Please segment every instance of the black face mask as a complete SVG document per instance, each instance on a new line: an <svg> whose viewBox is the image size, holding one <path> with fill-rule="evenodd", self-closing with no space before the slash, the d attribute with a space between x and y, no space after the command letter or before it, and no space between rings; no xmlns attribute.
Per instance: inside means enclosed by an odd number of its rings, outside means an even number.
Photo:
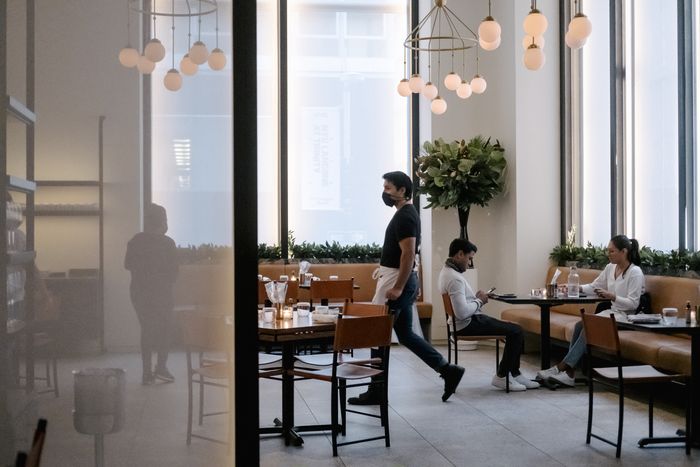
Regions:
<svg viewBox="0 0 700 467"><path fill-rule="evenodd" d="M391 207L395 206L396 202L391 196L390 194L386 192L382 192L382 199L385 204L389 207Z"/></svg>

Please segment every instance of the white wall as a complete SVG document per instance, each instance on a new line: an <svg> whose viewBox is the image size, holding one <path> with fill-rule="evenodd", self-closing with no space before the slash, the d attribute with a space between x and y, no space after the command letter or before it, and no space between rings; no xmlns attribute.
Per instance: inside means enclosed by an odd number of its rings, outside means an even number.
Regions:
<svg viewBox="0 0 700 467"><path fill-rule="evenodd" d="M126 242L139 229L141 197L140 113L139 109L140 81L135 70L126 70L118 64L117 53L126 42L125 2L108 0L76 0L70 1L36 0L36 179L96 179L98 171L98 116L106 116L104 132L105 258L105 342L108 347L135 346L138 341L138 324L129 300L127 272L122 268ZM37 264L41 270L64 271L70 268L98 267L98 218L55 218L39 217L36 222ZM93 188L69 189L42 188L37 194L37 203L97 202L97 190ZM13 62L9 70L12 92L24 93L23 61ZM14 39L21 42L19 34L24 34L23 25ZM24 55L24 47L14 51Z"/></svg>
<svg viewBox="0 0 700 467"><path fill-rule="evenodd" d="M549 252L559 239L559 118L558 3L554 0L538 1L538 7L549 19L549 27L545 35L547 63L539 72L528 71L522 63L522 22L529 10L529 2L498 2L493 4L493 15L502 27L502 43L496 51L480 53L480 73L489 83L486 92L463 101L450 92L447 97L448 111L440 116L432 116L432 138L466 139L479 134L499 140L505 149L508 163L507 190L504 196L496 198L486 208L472 207L468 229L470 238L479 248L475 263L478 270L478 286L483 289L496 285L501 292L522 293L544 281ZM437 276L447 253L448 243L460 233L456 210L437 209L432 212L432 301L434 306L433 339L445 338L444 314L437 285ZM477 24L483 15L479 8L468 2L456 2L449 5L468 25ZM504 306L491 301L485 308L490 315L499 316ZM474 67L468 65L468 74L474 75Z"/></svg>

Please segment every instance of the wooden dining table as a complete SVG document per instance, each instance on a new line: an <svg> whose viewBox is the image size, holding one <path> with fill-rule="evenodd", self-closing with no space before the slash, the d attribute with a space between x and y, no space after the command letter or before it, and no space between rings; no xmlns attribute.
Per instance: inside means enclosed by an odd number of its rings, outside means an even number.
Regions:
<svg viewBox="0 0 700 467"><path fill-rule="evenodd" d="M665 334L685 334L690 336L691 362L690 389L691 445L696 448L700 447L700 327L697 323L687 324L684 322L679 322L673 325L642 323L637 323L617 321L618 328ZM642 438L639 442L640 446L657 443L672 442L678 442L678 439L671 437L667 438ZM684 430L678 430L679 436L685 436Z"/></svg>
<svg viewBox="0 0 700 467"><path fill-rule="evenodd" d="M294 420L294 378L293 373L295 358L295 349L297 345L319 340L331 341L335 332L335 322L319 322L314 320L313 316L299 317L289 320L274 320L270 322L258 321L258 340L260 344L276 344L282 347L282 419L275 418L273 427L260 427L259 434L279 434L284 437L286 445L292 444L298 446L303 445L303 438L298 434L304 432L327 431L331 429L331 424L296 426Z"/></svg>

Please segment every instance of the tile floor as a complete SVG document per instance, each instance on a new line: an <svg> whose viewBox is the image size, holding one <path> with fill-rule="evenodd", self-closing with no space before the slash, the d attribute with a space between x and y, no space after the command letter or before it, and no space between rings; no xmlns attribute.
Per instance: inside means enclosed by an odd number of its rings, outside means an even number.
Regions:
<svg viewBox="0 0 700 467"><path fill-rule="evenodd" d="M646 433L646 404L642 401L627 399L622 460L615 460L614 448L594 439L591 446L584 444L587 409L587 391L585 387L555 391L543 389L507 394L490 386L494 363L493 348L460 353L460 362L468 369L457 392L446 404L441 401L442 379L402 346L392 348L390 403L391 449L379 441L341 447L339 458L332 458L329 435L307 433L303 447L286 447L280 437L263 437L260 442L261 466L527 466L632 465L636 467L664 465L700 465L700 451L696 450L687 458L682 448L638 448L635 442ZM39 413L50 421L43 466L76 467L94 465L92 437L74 431L71 413L73 402L71 370L89 367L118 367L127 369L127 415L125 428L121 432L105 436L106 466L230 466L224 446L197 439L189 446L185 445L186 416L185 354L174 352L169 366L177 379L176 383L144 387L140 385L140 360L138 354L108 354L100 356L60 360L61 396L57 399L48 393L40 397ZM324 422L330 419L330 385L315 381L297 382L295 400L297 424ZM593 424L597 431L613 437L616 429L617 414L616 395L602 393L597 398ZM265 380L261 382L260 421L264 426L280 415L280 382ZM674 432L683 422L680 408L657 409L655 429L657 435ZM349 414L347 439L379 433L378 420ZM212 417L195 431L214 437L225 437L224 417ZM214 387L206 398L213 408L225 406L225 393ZM526 355L523 364L524 370L534 374L537 355Z"/></svg>

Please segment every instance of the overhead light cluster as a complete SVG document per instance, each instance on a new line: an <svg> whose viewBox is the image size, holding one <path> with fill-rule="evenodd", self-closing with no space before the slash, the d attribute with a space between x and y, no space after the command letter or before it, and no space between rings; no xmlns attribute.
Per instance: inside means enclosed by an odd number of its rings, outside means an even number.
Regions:
<svg viewBox="0 0 700 467"><path fill-rule="evenodd" d="M136 68L141 74L149 74L154 71L156 63L165 59L166 49L156 35L156 17L171 17L171 28L172 40L171 61L172 65L164 77L163 81L166 88L171 91L176 91L180 89L183 82L182 75L193 76L198 72L199 66L207 63L210 69L217 71L224 69L227 61L224 51L218 47L219 32L218 23L218 5L216 0L186 0L178 2L171 0L170 5L170 10L158 9L155 0L153 0L150 9L142 9L141 0L127 0L127 46L119 51L119 61L126 68ZM153 19L152 37L146 44L141 55L138 50L131 46L130 39L131 11ZM179 71L175 66L175 56L176 18L186 18L188 25L188 51L179 62ZM210 53L205 43L201 39L201 21L202 17L211 14L216 14L216 46ZM193 18L197 18L198 28L198 38L192 45L191 38L191 23Z"/></svg>
<svg viewBox="0 0 700 467"><path fill-rule="evenodd" d="M491 0L488 1L488 14L480 23L476 33L447 6L447 0L434 0L432 8L419 22L408 35L404 41L404 61L405 77L397 84L397 92L404 97L420 93L431 102L431 111L438 116L447 110L447 103L440 93L440 84L441 72L444 62L449 63L449 71L441 82L445 91L454 91L459 98L467 99L473 94L483 94L486 90L488 81L479 73L479 48L488 53L499 48L501 41L501 27L491 14ZM526 68L533 71L541 69L545 63L544 48L545 44L544 35L548 26L547 18L537 9L536 0L531 0L530 11L523 23L525 34L522 42L524 50L523 62ZM569 25L566 40L567 45L574 49L582 47L591 33L592 28L590 20L581 12L576 0L576 14ZM419 52L427 52L428 75L425 80L418 71ZM470 49L474 51L475 73L471 79L467 79L467 53ZM437 65L437 74L433 75L433 58ZM457 66L455 66L455 51L457 55ZM461 75L456 72L461 66Z"/></svg>

